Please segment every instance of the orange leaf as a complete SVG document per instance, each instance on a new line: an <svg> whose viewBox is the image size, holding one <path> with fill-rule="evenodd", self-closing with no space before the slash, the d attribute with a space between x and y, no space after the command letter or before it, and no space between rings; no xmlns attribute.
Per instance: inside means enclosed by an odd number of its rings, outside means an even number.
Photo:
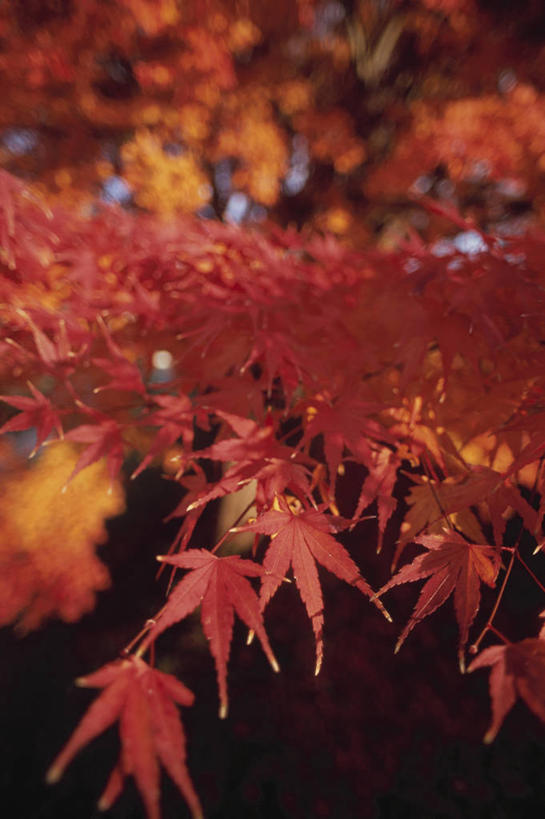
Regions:
<svg viewBox="0 0 545 819"><path fill-rule="evenodd" d="M106 540L104 519L123 512L124 500L120 484L116 481L109 493L109 483L104 462L95 463L72 481L65 492L61 490L78 459L76 448L67 442L56 442L44 448L32 464L24 460L5 475L0 503L0 624L4 625L16 620L23 631L36 628L48 617L56 615L67 621L74 621L93 608L96 592L109 586L108 570L95 556L95 545Z"/></svg>

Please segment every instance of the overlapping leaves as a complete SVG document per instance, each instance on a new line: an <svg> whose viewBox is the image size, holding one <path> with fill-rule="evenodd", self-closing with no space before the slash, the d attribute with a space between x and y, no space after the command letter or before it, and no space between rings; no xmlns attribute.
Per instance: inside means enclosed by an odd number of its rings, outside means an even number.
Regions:
<svg viewBox="0 0 545 819"><path fill-rule="evenodd" d="M457 253L446 260L416 241L393 254L348 252L329 238L307 240L293 232L271 231L268 236L213 223L183 220L174 225L127 213L98 214L94 221L52 217L50 232L44 214L3 174L0 179L1 294L3 402L20 412L4 422L1 432L14 434L34 426L40 447L54 432L81 446L71 477L104 458L113 483L132 449L139 455L133 477L176 450L177 467L169 473L186 493L172 514L184 518L174 547L180 550L163 561L186 571L139 646L143 653L162 632L198 608L216 665L222 716L227 712L227 670L235 613L257 635L272 666L276 665L263 625L263 610L291 571L312 625L316 642L316 671L322 662L324 614L319 565L382 606L361 573L367 542L353 559L335 536L343 526L354 528L364 511L376 503L379 547L388 527L401 526L397 554L412 540L426 550L382 587L380 595L400 583L424 580L417 605L398 642L453 594L461 659L480 603L481 587L495 585L508 518L517 514L529 535L539 537L544 511L543 499L537 512L515 480L544 492L539 464L544 448L542 411L523 397L542 387L544 320L543 238L486 239L487 249L472 259ZM134 657L87 678L106 688L52 769L54 779L81 745L119 717L123 753L102 803L110 804L124 774L133 774L152 818L158 816L157 763L167 768L198 815L185 767L177 767L182 745L171 701L183 702L179 686ZM256 520L234 528L270 537L262 563L189 547L202 511L255 481ZM517 693L542 717L540 639L485 650L471 666L493 665L494 736ZM403 522L394 515L401 494L394 489L401 470L414 469ZM339 474L347 463L356 462L359 478L349 511ZM153 352L167 348L173 363L166 382L154 381ZM261 580L259 598L247 578ZM441 532L445 519L453 522L454 530Z"/></svg>

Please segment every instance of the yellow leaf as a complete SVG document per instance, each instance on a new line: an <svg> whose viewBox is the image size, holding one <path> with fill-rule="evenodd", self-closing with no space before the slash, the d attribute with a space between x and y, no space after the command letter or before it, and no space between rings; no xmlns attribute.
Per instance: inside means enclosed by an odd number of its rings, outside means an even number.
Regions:
<svg viewBox="0 0 545 819"><path fill-rule="evenodd" d="M75 621L94 606L96 592L109 587L110 579L107 569L95 554L95 546L105 541L107 537L104 520L124 511L124 494L120 482L114 483L109 493L110 481L103 461L94 464L84 470L61 492L78 458L78 449L68 442L57 442L41 450L42 454L32 465L7 453L2 459L7 467L0 504L0 625L5 625L16 621L19 629L26 631L36 628L48 617L57 616L66 621Z"/></svg>

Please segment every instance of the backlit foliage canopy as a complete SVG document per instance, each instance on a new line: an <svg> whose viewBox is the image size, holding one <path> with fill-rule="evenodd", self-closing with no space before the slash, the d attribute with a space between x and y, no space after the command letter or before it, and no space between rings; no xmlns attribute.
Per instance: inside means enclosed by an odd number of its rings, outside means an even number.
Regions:
<svg viewBox="0 0 545 819"><path fill-rule="evenodd" d="M409 192L432 192L456 199L474 213L497 224L515 215L541 213L545 149L545 105L541 83L544 61L539 2L526 3L515 17L506 5L474 0L385 0L249 2L245 0L135 0L19 1L0 6L0 73L5 91L0 120L3 131L0 159L6 168L26 177L52 201L57 200L86 213L100 197L162 214L198 213L295 222L331 231L350 243L370 240L374 232L389 242L410 224L422 230L424 221L407 200Z"/></svg>

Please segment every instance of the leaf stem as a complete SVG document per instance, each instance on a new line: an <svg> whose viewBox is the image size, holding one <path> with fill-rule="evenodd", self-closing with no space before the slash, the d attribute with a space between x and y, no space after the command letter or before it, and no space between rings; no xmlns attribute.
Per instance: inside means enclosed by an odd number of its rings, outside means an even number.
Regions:
<svg viewBox="0 0 545 819"><path fill-rule="evenodd" d="M427 465L426 465L423 460L422 464L426 473L428 480L427 485L428 485L439 510L442 516L450 529L454 530L455 528L444 508L440 500L437 492L433 484L433 480L431 478L429 474Z"/></svg>
<svg viewBox="0 0 545 819"><path fill-rule="evenodd" d="M534 573L529 567L523 559L517 550L516 556L519 561L541 590L545 593L545 586L537 577Z"/></svg>
<svg viewBox="0 0 545 819"><path fill-rule="evenodd" d="M124 657L129 654L134 646L144 637L155 624L157 619L162 613L166 607L166 603L156 614L154 617L147 620L144 626L140 631L127 645L122 651L121 653ZM145 642L140 647L134 655L140 657L144 653L149 643Z"/></svg>
<svg viewBox="0 0 545 819"><path fill-rule="evenodd" d="M489 630L491 631L502 640L505 644L509 645L511 641L510 641L497 629L491 624L490 623Z"/></svg>
<svg viewBox="0 0 545 819"><path fill-rule="evenodd" d="M226 531L211 551L213 555L223 544L231 532L231 531L244 517L250 509L255 503L255 499L251 499L247 504L230 527Z"/></svg>
<svg viewBox="0 0 545 819"><path fill-rule="evenodd" d="M149 619L141 630L122 651L123 656L129 654L133 647L137 644L140 639L142 641L134 656L141 657L150 646L152 651L151 658L151 664L154 664L154 654L153 652L154 640L149 638L148 632L154 625L165 609L167 604L166 604L154 615L153 619ZM238 524L254 503L255 501L251 500L239 515L231 527L226 532L214 548L211 553L215 553L227 538L232 528Z"/></svg>
<svg viewBox="0 0 545 819"><path fill-rule="evenodd" d="M516 558L518 559L540 588L545 592L545 588L526 564L519 554L519 547L524 527L521 522L518 536L513 547L500 547L503 549L510 548L511 554L509 562L497 599L486 623L482 631L477 639L470 648L470 652L474 654L477 653L479 645L487 632L491 630L504 640L506 639L495 628L492 623L497 612ZM540 476L543 468L544 460L542 456L533 484L532 491L532 498L535 497Z"/></svg>
<svg viewBox="0 0 545 819"><path fill-rule="evenodd" d="M277 443L282 443L286 440L294 435L298 435L303 433L303 426L302 422L301 422L278 438L277 439ZM293 447L298 449L298 444Z"/></svg>
<svg viewBox="0 0 545 819"><path fill-rule="evenodd" d="M498 633L492 623L499 607L502 598L518 551L517 544L512 551L509 563L493 608L485 625L477 639L470 648L471 653L473 654L477 653L479 645L486 634L491 629L494 633Z"/></svg>

